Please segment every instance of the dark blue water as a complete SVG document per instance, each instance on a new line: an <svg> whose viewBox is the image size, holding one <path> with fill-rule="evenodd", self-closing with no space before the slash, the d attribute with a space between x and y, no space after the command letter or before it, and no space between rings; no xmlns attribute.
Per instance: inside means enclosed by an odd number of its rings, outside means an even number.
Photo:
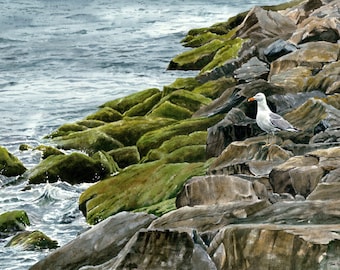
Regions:
<svg viewBox="0 0 340 270"><path fill-rule="evenodd" d="M42 137L64 123L76 121L95 111L98 106L109 100L151 87L161 88L174 81L178 77L195 76L194 72L165 71L170 59L186 49L180 46L180 41L191 28L205 27L221 21L225 21L231 16L257 5L277 4L285 1L271 1L267 0L249 1L245 0L235 1L202 0L194 1L167 0L163 1L148 0L140 1L86 0L0 0L0 145L5 146L22 160L29 169L40 161L40 152L30 151L21 153L18 149L19 144L25 143L35 146L43 142ZM21 191L26 184L25 180L11 185L5 185L17 179L0 177L0 213L15 209L25 209L31 220L30 230L39 229L63 245L72 239L87 226L77 207L78 196L87 186L71 186L63 182L52 184L37 185L28 191ZM17 248L5 248L4 246L9 239L0 242L0 269L26 269L49 252L30 252Z"/></svg>

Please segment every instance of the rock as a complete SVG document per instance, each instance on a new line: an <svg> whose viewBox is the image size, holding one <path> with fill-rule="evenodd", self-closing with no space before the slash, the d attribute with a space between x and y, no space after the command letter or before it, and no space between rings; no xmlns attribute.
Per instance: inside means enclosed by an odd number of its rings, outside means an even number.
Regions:
<svg viewBox="0 0 340 270"><path fill-rule="evenodd" d="M112 122L117 121L122 119L123 117L121 113L109 107L103 107L96 112L86 117L86 120L97 120L105 122Z"/></svg>
<svg viewBox="0 0 340 270"><path fill-rule="evenodd" d="M25 250L35 250L50 249L54 249L58 247L58 245L57 241L53 240L40 231L24 231L26 232L21 232L15 235L6 245L6 247L20 246Z"/></svg>
<svg viewBox="0 0 340 270"><path fill-rule="evenodd" d="M331 43L323 41L316 42L311 42L304 44L300 45L299 49L293 52L283 56L272 62L271 65L269 77L269 80L271 80L272 76L276 75L280 73L299 66L303 66L309 68L318 70L322 69L324 64L334 62L338 60L339 50L340 48L338 44Z"/></svg>
<svg viewBox="0 0 340 270"><path fill-rule="evenodd" d="M12 211L6 212L0 215L0 232L5 234L5 236L8 236L8 234L12 234L16 232L25 230L26 226L30 225L30 222L26 212L22 210L16 210Z"/></svg>
<svg viewBox="0 0 340 270"><path fill-rule="evenodd" d="M130 117L137 116L143 116L150 112L153 107L160 101L162 94L163 93L159 92L146 99L142 102L132 107L124 113L124 116Z"/></svg>
<svg viewBox="0 0 340 270"><path fill-rule="evenodd" d="M237 30L235 36L243 38L249 38L254 44L266 38L277 37L285 39L291 35L295 31L296 27L294 23L287 17L283 16L277 12L264 10L260 7L255 7L249 11L243 22L239 25Z"/></svg>
<svg viewBox="0 0 340 270"><path fill-rule="evenodd" d="M42 161L35 167L30 170L28 174L28 177L30 184L36 184L48 182L56 182L61 180L73 184L81 183L86 182L95 182L107 175L111 173L109 167L111 166L105 161L106 165L102 165L102 159L98 161L80 153L73 153L69 155L58 155L50 156Z"/></svg>
<svg viewBox="0 0 340 270"><path fill-rule="evenodd" d="M105 125L79 132L72 132L65 136L54 137L53 140L59 147L66 149L76 149L85 151L90 154L101 150L108 151L122 147L135 145L137 141L141 136L149 131L161 128L175 122L171 119L157 118L135 117L125 119L115 122L109 123Z"/></svg>
<svg viewBox="0 0 340 270"><path fill-rule="evenodd" d="M100 222L108 217L121 211L142 208L146 211L145 207L150 207L175 197L180 190L182 186L190 177L203 174L206 168L204 163L177 163L165 164L163 160L141 164L132 165L126 168L116 175L99 182L89 187L86 191L81 194L79 201L79 207L90 224L94 224ZM151 208L155 213L155 207Z"/></svg>
<svg viewBox="0 0 340 270"><path fill-rule="evenodd" d="M320 263L323 259L332 241L336 241L338 246L338 242L339 234L332 231L340 229L339 225L330 226L312 226L308 225L304 226L274 225L268 224L258 225L247 224L243 225L230 225L219 232L214 239L214 241L209 248L208 252L215 262L218 269L297 269L319 269Z"/></svg>
<svg viewBox="0 0 340 270"><path fill-rule="evenodd" d="M269 176L274 192L279 193L287 192L293 194L293 195L298 194L305 196L309 195L315 188L323 177L331 171L337 168L336 164L340 161L340 147L333 147L333 148L318 150L311 152L302 156L296 156L291 158L284 163L274 167Z"/></svg>
<svg viewBox="0 0 340 270"><path fill-rule="evenodd" d="M175 91L179 90L183 90L192 91L197 87L198 87L202 84L195 78L189 77L185 78L178 78L172 83L163 87L163 97L164 97Z"/></svg>
<svg viewBox="0 0 340 270"><path fill-rule="evenodd" d="M135 268L155 270L158 269L179 269L216 270L216 268L200 242L202 241L195 232L189 229L184 231L170 230L141 230L134 236L116 258L98 267L83 267L82 270L107 269L126 269Z"/></svg>
<svg viewBox="0 0 340 270"><path fill-rule="evenodd" d="M250 181L244 180L238 177L225 175L217 175L215 176L200 176L192 178L186 183L181 191L177 196L176 203L176 207L179 208L185 206L206 205L223 204L235 201L254 201L259 200Z"/></svg>
<svg viewBox="0 0 340 270"><path fill-rule="evenodd" d="M269 69L267 64L264 62L260 61L257 57L253 57L239 68L234 71L235 78L237 79L238 83L246 83L259 79L267 79L269 73Z"/></svg>
<svg viewBox="0 0 340 270"><path fill-rule="evenodd" d="M12 154L5 148L0 146L0 174L8 177L17 176L22 174L27 170L19 159Z"/></svg>
<svg viewBox="0 0 340 270"><path fill-rule="evenodd" d="M279 39L269 45L264 51L264 56L266 57L267 61L271 62L281 57L282 56L295 51L297 50L297 46L285 40Z"/></svg>
<svg viewBox="0 0 340 270"><path fill-rule="evenodd" d="M41 145L38 146L33 149L36 150L43 152L42 153L42 158L44 159L50 156L55 155L64 155L64 153L58 149L55 148L51 146Z"/></svg>
<svg viewBox="0 0 340 270"><path fill-rule="evenodd" d="M218 116L202 118L186 119L164 127L159 129L148 132L142 136L137 142L137 146L141 156L145 156L151 149L155 149L161 146L163 142L164 142L176 136L183 135L187 135L193 132L199 131L203 131L217 123L221 118L221 116L217 115Z"/></svg>
<svg viewBox="0 0 340 270"><path fill-rule="evenodd" d="M223 77L221 78L216 80L210 81L207 82L195 88L194 87L193 93L197 93L212 99L214 99L220 96L226 89L235 85L236 83L235 79L230 77L228 78Z"/></svg>
<svg viewBox="0 0 340 270"><path fill-rule="evenodd" d="M329 95L336 93L340 93L340 82L339 84L340 78L340 61L337 61L332 63L324 65L323 69L314 76L308 79L308 83L306 87L307 91L318 89Z"/></svg>
<svg viewBox="0 0 340 270"><path fill-rule="evenodd" d="M203 237L204 233L212 232L216 232L221 229L230 224L241 222L270 206L271 204L265 200L248 201L242 200L244 201L236 201L228 203L211 205L197 205L193 207L185 206L170 212L155 220L151 224L149 228L152 229L169 229L192 228L198 231ZM209 240L205 242L208 244Z"/></svg>
<svg viewBox="0 0 340 270"><path fill-rule="evenodd" d="M205 161L205 146L207 135L207 131L198 131L187 135L181 135L175 136L166 141L164 141L160 147L156 149L153 149L149 151L146 157L143 161L146 162L158 160L163 159L175 159L179 160L184 156L179 152L184 152L183 154L187 155L191 156L191 160L201 161L203 158ZM192 151L187 151L187 153L184 151L190 150L189 146L198 146L197 150L199 154L202 158L197 159L197 155L191 155ZM203 148L201 154L199 148Z"/></svg>
<svg viewBox="0 0 340 270"><path fill-rule="evenodd" d="M99 265L107 261L111 258L116 256L134 234L142 228L147 227L155 218L154 216L143 213L134 213L122 212L109 218L93 227L62 247L56 250L34 265L30 268L31 270L48 269L58 270L77 269L85 265Z"/></svg>
<svg viewBox="0 0 340 270"><path fill-rule="evenodd" d="M128 166L133 164L137 164L140 160L140 155L136 146L130 146L128 147L124 147L112 150L107 153L114 159L114 161L118 163L119 168L124 168Z"/></svg>
<svg viewBox="0 0 340 270"><path fill-rule="evenodd" d="M274 144L269 146L265 146L266 141L266 137L255 137L243 141L231 142L225 149L214 161L209 168L209 172L212 174L242 174L267 175L270 173L274 166L282 163L291 157L293 154ZM275 141L279 143L279 140Z"/></svg>
<svg viewBox="0 0 340 270"><path fill-rule="evenodd" d="M329 18L319 18L314 16L306 19L299 24L297 29L289 39L292 43L296 44L300 44L309 42L320 41L324 41L333 43L337 43L340 37L339 27L339 20L333 17Z"/></svg>
<svg viewBox="0 0 340 270"><path fill-rule="evenodd" d="M307 1L301 1L296 5L292 7L280 11L281 14L288 17L292 20L293 20L295 24L299 24L300 23L305 19L312 14L314 10L317 10L317 12L324 3L320 0L309 0Z"/></svg>
<svg viewBox="0 0 340 270"><path fill-rule="evenodd" d="M100 107L109 107L123 114L133 107L139 104L144 102L147 99L156 94L160 93L160 90L156 88L150 88L130 95L119 99L113 100L105 103Z"/></svg>
<svg viewBox="0 0 340 270"><path fill-rule="evenodd" d="M211 62L215 55L218 50L224 46L224 42L220 40L216 39L202 46L183 53L179 55L172 59L168 67L168 70L200 70L210 62Z"/></svg>
<svg viewBox="0 0 340 270"><path fill-rule="evenodd" d="M212 70L217 67L223 66L224 63L229 60L232 59L236 58L239 52L242 47L244 40L240 38L236 38L234 39L225 41L222 48L219 49L216 53L211 61L206 65L202 68L200 73L204 73L208 71Z"/></svg>
<svg viewBox="0 0 340 270"><path fill-rule="evenodd" d="M257 133L259 133L259 129L255 125L255 121L244 114L240 109L234 108L228 113L224 119L208 129L207 146L207 158L219 156L225 147L227 147L231 142L244 139Z"/></svg>
<svg viewBox="0 0 340 270"><path fill-rule="evenodd" d="M117 163L114 160L111 155L106 152L102 151L99 151L95 153L95 154L91 156L92 159L101 165L102 169L107 175L111 175L119 172L119 167Z"/></svg>
<svg viewBox="0 0 340 270"><path fill-rule="evenodd" d="M179 120L185 119L190 117L196 111L203 106L208 104L211 100L199 94L185 90L177 90L172 92L166 96L154 107L152 111L148 116L153 117L166 117L173 118Z"/></svg>
<svg viewBox="0 0 340 270"><path fill-rule="evenodd" d="M307 200L328 200L335 201L339 199L339 196L338 196L340 189L340 183L338 182L332 182L330 183L319 183L313 191L307 198Z"/></svg>

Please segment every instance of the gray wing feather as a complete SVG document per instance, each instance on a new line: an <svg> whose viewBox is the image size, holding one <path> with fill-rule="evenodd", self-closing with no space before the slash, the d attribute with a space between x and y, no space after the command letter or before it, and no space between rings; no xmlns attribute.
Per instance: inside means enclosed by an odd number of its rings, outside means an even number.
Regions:
<svg viewBox="0 0 340 270"><path fill-rule="evenodd" d="M277 128L283 130L292 129L290 130L295 130L295 129L289 122L279 115L274 113L271 113L270 116L270 120L273 125Z"/></svg>

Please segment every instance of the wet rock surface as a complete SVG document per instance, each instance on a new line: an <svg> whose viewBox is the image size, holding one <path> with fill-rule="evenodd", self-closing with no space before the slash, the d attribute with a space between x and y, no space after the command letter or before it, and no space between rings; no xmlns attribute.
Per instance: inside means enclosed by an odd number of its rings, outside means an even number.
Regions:
<svg viewBox="0 0 340 270"><path fill-rule="evenodd" d="M211 27L191 30L183 41L184 45L194 48L174 58L169 65L169 69L201 70L196 78L180 78L162 89L148 89L121 99L107 102L95 113L76 123L65 124L47 137L61 148L83 150L95 164L101 164L100 180L84 191L79 200L79 207L89 223L95 225L91 229L49 255L30 269L262 269L336 269L340 268L339 183L340 150L339 17L339 1L321 1L307 0L266 7L257 7ZM256 105L246 100L259 92L265 93L270 108L298 128L298 132L279 132L268 136L255 124ZM66 159L69 155L50 154L41 164L51 159Z"/></svg>

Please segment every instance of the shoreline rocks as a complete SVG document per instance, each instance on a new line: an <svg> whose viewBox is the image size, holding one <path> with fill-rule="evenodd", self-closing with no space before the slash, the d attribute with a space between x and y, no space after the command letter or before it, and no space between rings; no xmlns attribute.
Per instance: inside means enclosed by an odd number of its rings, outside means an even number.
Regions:
<svg viewBox="0 0 340 270"><path fill-rule="evenodd" d="M76 123L66 124L48 136L60 148L82 150L92 157L96 156L104 168L111 168L80 196L79 207L89 223L94 225L92 229L82 234L69 244L57 250L30 269L46 269L60 264L60 269L68 264L74 269L128 269L133 268L154 269L247 269L329 269L340 266L339 186L340 144L340 89L339 78L340 40L339 1L302 0L269 7L257 7L211 27L191 30L183 41L184 45L194 48L174 57L168 68L201 70L196 78L180 78L162 89L148 89L121 99L107 102L95 113ZM271 137L269 145L265 135L255 123L256 107L246 99L261 91L267 96L270 107L300 129L299 133L279 132ZM94 249L110 239L123 239L110 255L106 255L99 261L90 256ZM114 220L122 220L117 230L104 226ZM134 226L141 214L148 221L141 227ZM83 243L87 238L88 247L79 246L74 243ZM77 258L70 256L70 248Z"/></svg>

